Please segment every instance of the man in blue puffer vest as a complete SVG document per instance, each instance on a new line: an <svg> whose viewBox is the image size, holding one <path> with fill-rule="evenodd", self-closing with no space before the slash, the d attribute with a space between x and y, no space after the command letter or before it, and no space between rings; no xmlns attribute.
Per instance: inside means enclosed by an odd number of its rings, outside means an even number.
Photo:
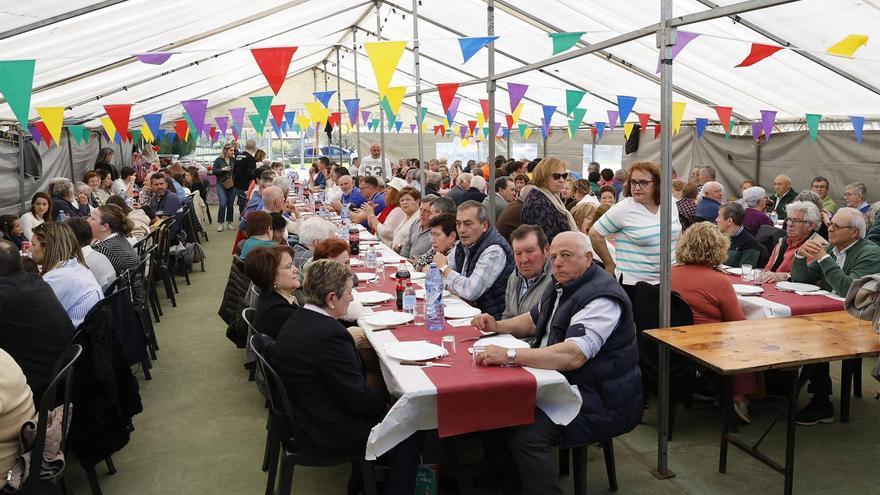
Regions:
<svg viewBox="0 0 880 495"><path fill-rule="evenodd" d="M592 263L589 238L581 232L564 232L554 238L550 250L554 283L549 286L538 304L529 312L501 322L486 313L473 319L473 325L480 330L511 334L518 338L535 338L531 349L508 349L490 345L477 360L482 365L518 365L560 371L570 383L578 387L583 400L579 415L569 425L556 425L541 409L536 409L535 423L511 428L508 435L508 443L519 470L524 494L562 494L558 482L558 463L554 456L559 445L575 446L609 439L632 430L640 421L643 409L642 382L638 364L638 350L630 300L621 287L608 273Z"/></svg>

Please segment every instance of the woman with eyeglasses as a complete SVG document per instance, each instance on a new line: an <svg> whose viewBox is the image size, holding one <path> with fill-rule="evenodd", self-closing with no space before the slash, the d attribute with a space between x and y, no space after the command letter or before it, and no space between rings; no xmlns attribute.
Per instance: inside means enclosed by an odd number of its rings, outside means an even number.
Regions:
<svg viewBox="0 0 880 495"><path fill-rule="evenodd" d="M577 231L578 227L574 218L565 206L561 194L569 175L565 162L553 157L546 157L534 169L532 183L535 187L524 200L521 217L521 224L540 225L543 229L550 243L557 234L566 231Z"/></svg>
<svg viewBox="0 0 880 495"><path fill-rule="evenodd" d="M660 167L654 162L639 162L630 166L627 172L624 187L624 198L608 210L591 228L589 234L594 250L599 256L607 271L620 280L624 287L633 286L641 280L655 285L659 283L660 247L661 226L660 221ZM675 250L681 230L677 208L671 208L671 250ZM615 233L615 246L616 256L612 256L606 243L606 237Z"/></svg>

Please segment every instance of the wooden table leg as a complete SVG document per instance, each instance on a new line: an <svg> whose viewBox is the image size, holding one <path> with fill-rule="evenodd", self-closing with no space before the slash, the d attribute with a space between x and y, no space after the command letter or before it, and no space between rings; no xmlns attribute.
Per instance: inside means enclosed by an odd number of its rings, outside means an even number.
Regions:
<svg viewBox="0 0 880 495"><path fill-rule="evenodd" d="M721 407L722 427L722 431L720 448L719 473L725 473L727 464L728 444L729 427L731 420L731 414L733 406L732 389L733 379L733 375L724 375L722 378Z"/></svg>

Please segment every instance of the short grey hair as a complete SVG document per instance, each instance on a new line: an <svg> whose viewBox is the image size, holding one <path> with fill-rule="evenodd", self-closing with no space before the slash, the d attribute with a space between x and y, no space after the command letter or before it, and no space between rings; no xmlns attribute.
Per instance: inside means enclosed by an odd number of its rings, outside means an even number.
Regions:
<svg viewBox="0 0 880 495"><path fill-rule="evenodd" d="M277 176L272 180L272 185L280 188L283 192L285 197L289 191L291 187L291 181L289 177L285 176Z"/></svg>
<svg viewBox="0 0 880 495"><path fill-rule="evenodd" d="M746 207L753 208L757 205L760 200L766 197L766 192L763 187L758 186L754 186L746 189L743 193L743 201Z"/></svg>
<svg viewBox="0 0 880 495"><path fill-rule="evenodd" d="M463 186L468 185L469 187L470 182L473 177L473 174L469 173L461 173L456 181L456 185L459 185Z"/></svg>
<svg viewBox="0 0 880 495"><path fill-rule="evenodd" d="M866 185L862 182L853 182L845 186L845 190L852 189L856 189L861 195L863 199L867 197L867 190Z"/></svg>
<svg viewBox="0 0 880 495"><path fill-rule="evenodd" d="M439 172L427 171L426 174L426 183L428 186L432 186L438 189L442 181L442 177Z"/></svg>
<svg viewBox="0 0 880 495"><path fill-rule="evenodd" d="M715 181L708 181L710 182L706 182L703 186L702 191L705 191L707 187L711 186L716 185L718 186L722 196L722 200L723 202L724 194L724 189L723 185L719 182Z"/></svg>
<svg viewBox="0 0 880 495"><path fill-rule="evenodd" d="M424 196L421 199L421 203L425 204L433 204L440 197L434 194L429 194Z"/></svg>
<svg viewBox="0 0 880 495"><path fill-rule="evenodd" d="M431 207L432 211L438 214L454 214L456 211L456 207L455 203L451 198L445 197L440 197L431 202Z"/></svg>
<svg viewBox="0 0 880 495"><path fill-rule="evenodd" d="M786 212L789 217L795 212L804 212L804 220L817 226L821 221L821 214L818 208L812 202L802 201L794 201L786 206Z"/></svg>
<svg viewBox="0 0 880 495"><path fill-rule="evenodd" d="M803 201L810 202L817 206L820 212L824 209L821 198L814 192L810 190L804 190L795 197L794 201Z"/></svg>
<svg viewBox="0 0 880 495"><path fill-rule="evenodd" d="M701 175L705 174L706 175L714 181L716 177L716 172L713 166L709 165L704 165L700 167L700 173Z"/></svg>
<svg viewBox="0 0 880 495"><path fill-rule="evenodd" d="M476 175L471 179L470 183L470 187L478 189L481 192L485 192L487 184L485 179L481 175Z"/></svg>
<svg viewBox="0 0 880 495"><path fill-rule="evenodd" d="M334 238L337 233L337 229L335 225L329 221L316 216L313 216L304 220L299 229L300 243L310 250L313 250L316 242Z"/></svg>
<svg viewBox="0 0 880 495"><path fill-rule="evenodd" d="M327 294L334 293L341 298L347 282L352 276L351 271L345 266L340 263L330 259L322 259L311 263L305 271L303 289L305 302L321 307L325 307Z"/></svg>
<svg viewBox="0 0 880 495"><path fill-rule="evenodd" d="M86 184L82 182L77 182L74 187L75 193L75 194L79 195L80 194L87 194L87 195L91 193L91 188Z"/></svg>
<svg viewBox="0 0 880 495"><path fill-rule="evenodd" d="M483 204L478 202L474 200L469 200L460 204L457 208L457 212L461 212L465 210L475 208L478 210L477 214L478 220L482 223L487 223L489 220L488 212L486 208Z"/></svg>
<svg viewBox="0 0 880 495"><path fill-rule="evenodd" d="M73 183L69 180L66 179L55 182L52 191L52 195L58 197L65 199L71 202L75 201L74 188ZM88 190L91 192L91 189Z"/></svg>
<svg viewBox="0 0 880 495"><path fill-rule="evenodd" d="M865 217L860 211L854 208L845 207L837 210L834 217L836 220L839 214L843 212L849 213L850 221L848 226L856 228L859 232L860 239L866 238L866 233L867 227Z"/></svg>

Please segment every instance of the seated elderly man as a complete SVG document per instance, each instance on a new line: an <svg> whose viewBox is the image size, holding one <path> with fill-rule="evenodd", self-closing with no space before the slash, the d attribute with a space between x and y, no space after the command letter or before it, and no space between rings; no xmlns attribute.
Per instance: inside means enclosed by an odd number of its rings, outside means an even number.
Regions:
<svg viewBox="0 0 880 495"><path fill-rule="evenodd" d="M815 283L839 296L845 296L853 281L864 276L880 273L880 247L865 239L865 220L860 211L849 207L839 208L829 226L829 244L812 239L805 242L798 250L792 265L791 280L795 282ZM831 393L831 381L828 362L805 366L805 371L810 381L809 391L813 394L810 402L797 414L796 423L803 425L811 425L833 422L834 409L829 397Z"/></svg>
<svg viewBox="0 0 880 495"><path fill-rule="evenodd" d="M456 206L465 201L463 197L465 193L470 187L471 179L473 178L473 174L465 172L459 175L454 186L447 192L446 197L451 199L455 202Z"/></svg>
<svg viewBox="0 0 880 495"><path fill-rule="evenodd" d="M453 200L447 197L439 197L432 202L430 208L432 218L440 215L447 214L455 215L457 206Z"/></svg>
<svg viewBox="0 0 880 495"><path fill-rule="evenodd" d="M795 201L787 205L786 237L781 238L773 249L768 262L764 268L765 272L763 278L765 282L776 282L790 280L791 276L791 269L795 254L814 232L821 222L821 215L816 205L810 202Z"/></svg>
<svg viewBox="0 0 880 495"><path fill-rule="evenodd" d="M785 220L788 211L787 206L793 202L797 192L791 188L791 177L784 175L777 175L773 182L773 190L777 193L769 198L773 203L773 207L770 211L772 214L774 211L780 220Z"/></svg>
<svg viewBox="0 0 880 495"><path fill-rule="evenodd" d="M502 319L506 320L528 312L537 305L551 281L551 267L549 255L549 243L541 227L534 225L521 225L511 233L511 241L516 269L508 279L505 300L505 309L502 315Z"/></svg>
<svg viewBox="0 0 880 495"><path fill-rule="evenodd" d="M449 252L448 257L440 253L435 253L434 262L441 271L450 290L482 311L491 315L495 318L501 318L505 303L505 291L509 275L514 271L513 255L510 246L494 227L490 226L486 209L481 203L474 201L466 201L457 207L456 222L459 244Z"/></svg>
<svg viewBox="0 0 880 495"><path fill-rule="evenodd" d="M535 338L530 349L506 349L496 346L488 346L485 353L477 358L480 365L516 365L558 370L579 389L583 402L578 416L567 426L555 425L542 410L536 410L534 423L509 429L508 442L519 471L524 494L562 494L558 482L558 463L554 455L559 444L582 444L605 440L631 431L641 419L643 407L642 386L635 327L629 298L614 278L592 262L589 237L579 232L563 232L556 236L550 248L554 284L547 288L540 302L531 311L508 320L498 321L486 314L475 317L472 324L480 330L508 333L518 338Z"/></svg>
<svg viewBox="0 0 880 495"><path fill-rule="evenodd" d="M431 249L431 239L429 223L432 216L431 204L439 198L435 195L429 195L421 198L418 221L412 223L410 227L408 235L401 246L400 255L411 260L417 259L422 255Z"/></svg>
<svg viewBox="0 0 880 495"><path fill-rule="evenodd" d="M744 264L756 266L761 253L759 245L754 236L743 227L744 209L738 202L728 202L720 208L716 219L716 223L721 231L730 237L730 244L724 265L734 267L739 267Z"/></svg>
<svg viewBox="0 0 880 495"><path fill-rule="evenodd" d="M272 186L276 175L272 170L266 169L261 172L257 186L254 188L242 214L242 217L251 211L259 211L263 209L264 204L264 200L261 193L267 188Z"/></svg>
<svg viewBox="0 0 880 495"><path fill-rule="evenodd" d="M745 208L744 216L742 224L751 234L756 235L762 225L766 225L773 226L772 222L765 212L767 201L766 192L761 186L754 186L743 191L743 196L742 201Z"/></svg>
<svg viewBox="0 0 880 495"><path fill-rule="evenodd" d="M495 183L495 194L487 196L482 202L488 209L490 201L494 202L495 210L494 209L496 225L502 212L510 203L516 199L516 192L513 180L506 177L498 177Z"/></svg>
<svg viewBox="0 0 880 495"><path fill-rule="evenodd" d="M845 186L845 190L843 197L846 207L857 209L862 215L866 215L870 208L870 204L866 201L867 189L864 183L860 182L854 182Z"/></svg>
<svg viewBox="0 0 880 495"><path fill-rule="evenodd" d="M343 207L346 205L351 209L356 209L361 207L365 200L362 195L360 190L356 185L353 178L350 174L347 169L343 167L338 167L335 173L338 177L336 183L339 187L341 191L341 196L339 200L335 201L330 204L331 208L338 213L341 213Z"/></svg>
<svg viewBox="0 0 880 495"><path fill-rule="evenodd" d="M262 194L263 206L261 211L271 214L292 214L294 217L294 221L284 216L287 223L287 232L291 234L295 234L299 233L302 220L292 205L286 202L286 194L285 190L278 186L274 185L263 189ZM289 188L289 179L286 177L280 177L279 183ZM246 216L242 221L243 228L246 223Z"/></svg>
<svg viewBox="0 0 880 495"><path fill-rule="evenodd" d="M703 221L714 222L718 215L718 211L724 198L723 186L719 183L714 181L709 181L704 184L702 190L702 198L697 205L694 221Z"/></svg>

